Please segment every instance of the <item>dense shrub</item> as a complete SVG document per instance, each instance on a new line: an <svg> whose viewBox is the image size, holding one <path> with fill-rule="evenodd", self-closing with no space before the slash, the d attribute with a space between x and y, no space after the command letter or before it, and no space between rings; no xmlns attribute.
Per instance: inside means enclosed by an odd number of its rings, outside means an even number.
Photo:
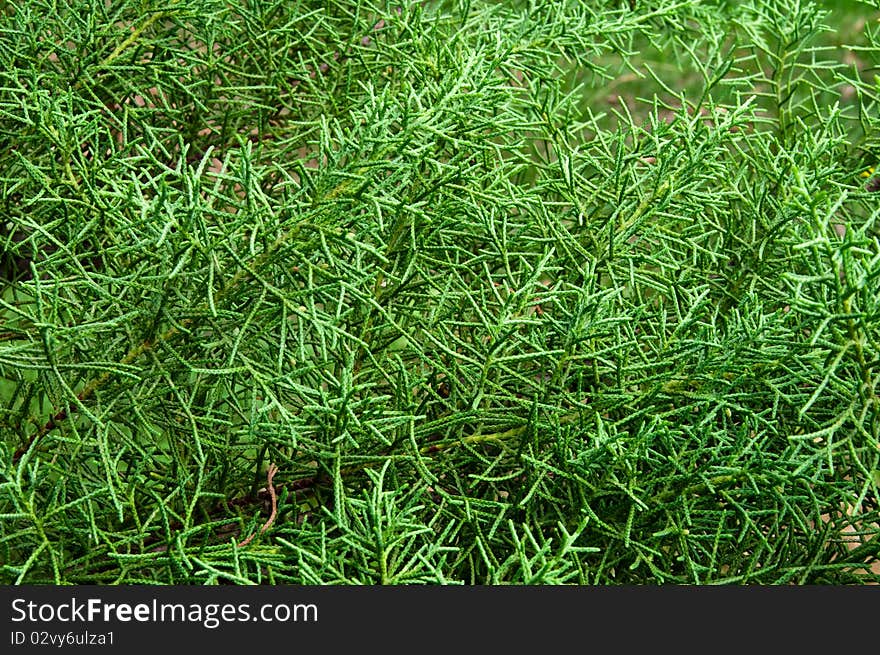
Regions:
<svg viewBox="0 0 880 655"><path fill-rule="evenodd" d="M352 2L208 0L29 1L0 4L0 245L0 578L9 583L860 583L878 581L880 452L880 205L871 171L878 151L878 13L861 3L748 2Z"/></svg>

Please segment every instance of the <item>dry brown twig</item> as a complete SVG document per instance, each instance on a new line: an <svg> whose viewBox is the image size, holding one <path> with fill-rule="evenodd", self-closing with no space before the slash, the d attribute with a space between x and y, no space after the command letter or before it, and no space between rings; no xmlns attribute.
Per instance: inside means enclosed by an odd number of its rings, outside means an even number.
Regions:
<svg viewBox="0 0 880 655"><path fill-rule="evenodd" d="M263 534L275 521L277 514L277 497L273 483L273 479L279 468L274 464L270 464L267 473L267 483L271 504L271 512L268 519L259 530L259 534ZM254 533L239 544L239 547L243 547L249 544L258 533Z"/></svg>

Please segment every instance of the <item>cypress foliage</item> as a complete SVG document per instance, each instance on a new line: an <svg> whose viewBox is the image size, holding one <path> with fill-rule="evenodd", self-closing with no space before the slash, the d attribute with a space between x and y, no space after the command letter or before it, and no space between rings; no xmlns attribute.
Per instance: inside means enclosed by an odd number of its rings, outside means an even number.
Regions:
<svg viewBox="0 0 880 655"><path fill-rule="evenodd" d="M0 2L0 578L4 583L477 583L668 583L857 584L880 581L880 207L872 170L878 157L880 25L868 3L779 1L495 2L152 0Z"/></svg>

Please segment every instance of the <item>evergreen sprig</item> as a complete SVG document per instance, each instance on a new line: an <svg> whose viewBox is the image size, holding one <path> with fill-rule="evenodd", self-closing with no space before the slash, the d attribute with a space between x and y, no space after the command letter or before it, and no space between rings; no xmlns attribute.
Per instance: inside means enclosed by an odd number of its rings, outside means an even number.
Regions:
<svg viewBox="0 0 880 655"><path fill-rule="evenodd" d="M878 153L879 8L862 3L781 1L435 2L196 0L99 2L0 2L0 272L0 579L10 583L465 583L766 583L867 583L880 581L880 214L872 172Z"/></svg>

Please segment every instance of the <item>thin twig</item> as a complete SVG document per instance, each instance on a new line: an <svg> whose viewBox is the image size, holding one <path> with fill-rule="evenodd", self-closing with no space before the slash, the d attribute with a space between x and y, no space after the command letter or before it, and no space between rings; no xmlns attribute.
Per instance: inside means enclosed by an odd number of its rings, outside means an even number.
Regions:
<svg viewBox="0 0 880 655"><path fill-rule="evenodd" d="M267 473L267 484L271 502L271 512L268 519L259 530L259 534L263 534L275 521L277 514L277 498L273 483L273 478L279 467L274 464L270 464ZM258 533L253 533L238 545L243 547L249 544Z"/></svg>

